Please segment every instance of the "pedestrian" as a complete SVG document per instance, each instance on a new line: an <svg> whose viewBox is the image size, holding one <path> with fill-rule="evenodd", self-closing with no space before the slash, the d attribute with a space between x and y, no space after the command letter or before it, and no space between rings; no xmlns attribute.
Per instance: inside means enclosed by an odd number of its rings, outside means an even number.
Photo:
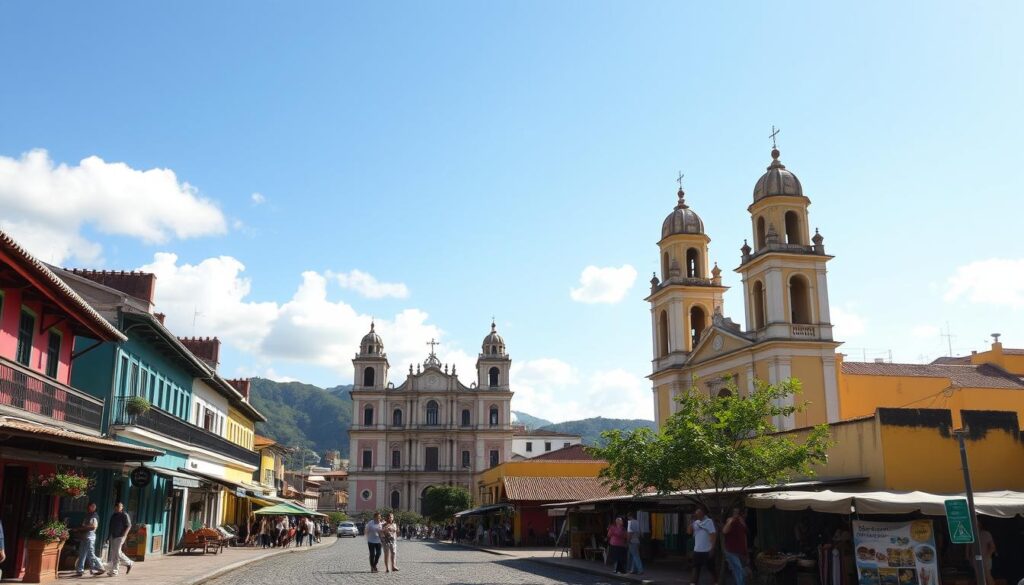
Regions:
<svg viewBox="0 0 1024 585"><path fill-rule="evenodd" d="M270 548L270 526L267 517L260 518L259 531L259 543L262 549Z"/></svg>
<svg viewBox="0 0 1024 585"><path fill-rule="evenodd" d="M688 534L693 535L694 543L693 565L691 577L691 585L698 585L701 569L706 568L711 577L712 585L717 585L717 576L712 562L715 542L717 534L713 519L708 518L704 507L698 507L694 514L694 519L687 529Z"/></svg>
<svg viewBox="0 0 1024 585"><path fill-rule="evenodd" d="M297 523L296 530L296 547L300 547L304 543L306 535L308 534L308 527L306 522L306 518L300 518Z"/></svg>
<svg viewBox="0 0 1024 585"><path fill-rule="evenodd" d="M991 533L984 524L979 523L978 550L979 548L982 557L985 574L986 583L991 584L995 583L992 573L993 557L997 555L997 551L994 539Z"/></svg>
<svg viewBox="0 0 1024 585"><path fill-rule="evenodd" d="M748 561L748 551L747 547L748 537L748 531L742 511L738 506L732 510L732 514L723 527L724 553L726 561L729 566L734 578L735 585L745 585L745 568Z"/></svg>
<svg viewBox="0 0 1024 585"><path fill-rule="evenodd" d="M628 515L627 529L628 543L628 554L629 556L627 566L629 573L638 574L643 574L644 570L639 550L640 540L640 533L639 522L636 518L635 512ZM736 585L743 585L741 583Z"/></svg>
<svg viewBox="0 0 1024 585"><path fill-rule="evenodd" d="M90 502L87 507L87 513L81 525L75 529L79 544L79 553L76 565L76 575L82 577L87 563L93 575L99 575L104 573L104 566L95 553L96 537L96 531L98 527L98 517L95 503Z"/></svg>
<svg viewBox="0 0 1024 585"><path fill-rule="evenodd" d="M114 512L111 516L108 523L109 537L108 564L109 563L108 576L117 576L120 564L125 564L125 573L129 574L134 564L132 560L126 556L122 549L125 540L131 527L130 517L124 510L123 502L117 501L114 507Z"/></svg>
<svg viewBox="0 0 1024 585"><path fill-rule="evenodd" d="M393 513L389 513L385 519L382 528L381 539L382 543L385 572L394 571L398 571L396 564L396 545L398 537L398 527L395 521Z"/></svg>
<svg viewBox="0 0 1024 585"><path fill-rule="evenodd" d="M614 574L622 574L626 572L626 555L627 533L623 518L619 515L610 526L607 531L607 537L609 548L609 556L614 564Z"/></svg>
<svg viewBox="0 0 1024 585"><path fill-rule="evenodd" d="M5 546L5 540L3 527L2 520L0 520L0 566L4 563L6 559ZM2 579L2 568L0 568L0 579Z"/></svg>
<svg viewBox="0 0 1024 585"><path fill-rule="evenodd" d="M382 552L381 534L382 530L381 513L375 512L372 520L367 522L364 529L369 551L369 560L372 573L378 572L377 566Z"/></svg>
<svg viewBox="0 0 1024 585"><path fill-rule="evenodd" d="M308 540L308 546L313 546L317 531L316 524L312 519L307 517L303 521L305 521Z"/></svg>

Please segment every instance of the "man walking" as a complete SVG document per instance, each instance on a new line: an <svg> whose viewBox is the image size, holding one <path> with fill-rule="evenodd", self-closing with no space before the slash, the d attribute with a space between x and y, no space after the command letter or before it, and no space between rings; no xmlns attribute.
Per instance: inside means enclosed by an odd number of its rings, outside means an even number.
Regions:
<svg viewBox="0 0 1024 585"><path fill-rule="evenodd" d="M382 530L381 515L378 511L374 515L372 520L366 523L364 530L368 545L369 553L369 560L372 573L378 572L377 566L382 553L382 547L381 534Z"/></svg>
<svg viewBox="0 0 1024 585"><path fill-rule="evenodd" d="M95 553L96 537L96 532L98 525L98 517L95 503L89 502L87 509L87 513L81 526L75 529L79 540L79 554L76 566L76 576L84 576L85 564L88 564L93 575L103 574L104 568L102 563Z"/></svg>
<svg viewBox="0 0 1024 585"><path fill-rule="evenodd" d="M748 532L741 509L737 507L732 509L732 514L723 527L725 558L734 578L735 585L744 585L745 579L745 566L747 562L748 554L747 544Z"/></svg>
<svg viewBox="0 0 1024 585"><path fill-rule="evenodd" d="M115 503L115 511L111 516L108 524L110 533L109 542L108 562L110 566L108 576L117 576L121 562L126 566L125 573L129 574L133 566L133 562L122 550L125 539L131 527L130 517L124 510L123 503L119 501Z"/></svg>
<svg viewBox="0 0 1024 585"><path fill-rule="evenodd" d="M698 507L694 515L694 519L686 531L694 538L693 566L691 578L691 585L698 585L702 568L706 568L711 577L712 585L717 585L717 577L713 561L713 555L716 536L716 529L713 520L707 517L703 507Z"/></svg>
<svg viewBox="0 0 1024 585"><path fill-rule="evenodd" d="M634 574L643 574L644 570L639 550L640 538L640 532L639 523L634 512L628 515L627 529L628 547L629 560L628 558L627 571Z"/></svg>

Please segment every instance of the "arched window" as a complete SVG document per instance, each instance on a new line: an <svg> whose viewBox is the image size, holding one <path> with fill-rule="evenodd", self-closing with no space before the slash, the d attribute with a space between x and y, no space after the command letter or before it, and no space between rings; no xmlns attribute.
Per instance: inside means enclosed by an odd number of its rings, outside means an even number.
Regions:
<svg viewBox="0 0 1024 585"><path fill-rule="evenodd" d="M701 307L694 305L690 311L690 324L691 348L692 349L696 347L700 340L700 336L706 327L706 316L704 311Z"/></svg>
<svg viewBox="0 0 1024 585"><path fill-rule="evenodd" d="M373 406L368 406L363 409L363 424L369 426L373 425Z"/></svg>
<svg viewBox="0 0 1024 585"><path fill-rule="evenodd" d="M496 367L491 367L488 373L489 387L495 387L499 385L499 376L500 370Z"/></svg>
<svg viewBox="0 0 1024 585"><path fill-rule="evenodd" d="M390 506L392 510L398 510L400 506L400 492L397 490L392 490L390 497Z"/></svg>
<svg viewBox="0 0 1024 585"><path fill-rule="evenodd" d="M373 386L375 382L375 371L373 367L367 367L364 369L363 382L363 386Z"/></svg>
<svg viewBox="0 0 1024 585"><path fill-rule="evenodd" d="M499 412L497 406L491 406L489 412L489 421L491 426L497 426L499 423Z"/></svg>
<svg viewBox="0 0 1024 585"><path fill-rule="evenodd" d="M786 242L789 244L803 244L801 233L799 215L794 211L787 211L785 214L785 220Z"/></svg>
<svg viewBox="0 0 1024 585"><path fill-rule="evenodd" d="M658 330L658 353L659 357L665 357L669 352L669 346L668 337L669 333L667 312L663 309L659 315Z"/></svg>
<svg viewBox="0 0 1024 585"><path fill-rule="evenodd" d="M765 246L766 238L765 221L763 217L758 217L756 224L755 240L756 246L756 250L760 250Z"/></svg>
<svg viewBox="0 0 1024 585"><path fill-rule="evenodd" d="M662 258L662 280L667 280L669 277L670 260L668 252L664 252Z"/></svg>
<svg viewBox="0 0 1024 585"><path fill-rule="evenodd" d="M471 414L469 409L463 409L461 413L461 426L471 426Z"/></svg>
<svg viewBox="0 0 1024 585"><path fill-rule="evenodd" d="M753 293L752 297L753 309L753 329L756 330L762 329L765 325L765 297L763 285L761 281L756 281L753 286Z"/></svg>
<svg viewBox="0 0 1024 585"><path fill-rule="evenodd" d="M686 276L689 278L699 278L703 276L702 269L700 265L700 255L698 250L694 248L688 248L686 255Z"/></svg>
<svg viewBox="0 0 1024 585"><path fill-rule="evenodd" d="M732 392L727 388L723 388L718 391L718 392L717 396L720 398L724 398L732 396Z"/></svg>
<svg viewBox="0 0 1024 585"><path fill-rule="evenodd" d="M811 324L811 313L809 287L806 279L801 275L794 275L790 280L790 295L791 315L792 323L797 324Z"/></svg>
<svg viewBox="0 0 1024 585"><path fill-rule="evenodd" d="M426 425L439 425L439 410L438 403L433 400L429 400L426 406Z"/></svg>
<svg viewBox="0 0 1024 585"><path fill-rule="evenodd" d="M393 412L393 423L392 421L393 426L399 427L403 425L402 414L402 410L397 408Z"/></svg>

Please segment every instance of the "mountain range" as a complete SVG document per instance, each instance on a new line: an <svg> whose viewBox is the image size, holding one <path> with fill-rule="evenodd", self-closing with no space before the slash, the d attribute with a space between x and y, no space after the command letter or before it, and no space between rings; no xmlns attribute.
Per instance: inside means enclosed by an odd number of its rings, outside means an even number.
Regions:
<svg viewBox="0 0 1024 585"><path fill-rule="evenodd" d="M269 437L283 446L294 450L287 463L290 469L320 461L316 458L329 450L339 450L343 458L348 457L349 449L348 430L351 424L353 407L350 394L351 384L325 388L299 382L278 382L263 378L252 378L250 399L255 407L268 418L267 422L257 424L257 433ZM599 417L556 423L519 411L513 411L517 422L531 429L547 430L580 435L586 445L599 444L601 432L614 429L630 430L643 426L655 428L654 422L640 419L612 419Z"/></svg>

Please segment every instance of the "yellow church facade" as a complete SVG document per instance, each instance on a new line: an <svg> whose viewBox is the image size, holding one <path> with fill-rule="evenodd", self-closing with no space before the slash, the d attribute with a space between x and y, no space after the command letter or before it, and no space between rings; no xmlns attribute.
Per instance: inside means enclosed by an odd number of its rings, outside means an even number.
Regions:
<svg viewBox="0 0 1024 585"><path fill-rule="evenodd" d="M997 337L989 350L962 357L941 358L930 364L867 363L846 361L833 335L829 303L827 265L834 257L826 253L822 235L812 225L808 210L810 202L799 179L781 163L779 150L772 149L770 165L755 184L752 203L746 208L752 236L742 245L740 265L736 268L743 294L743 325L728 317L723 298L726 288L718 265L710 261L707 248L711 240L699 215L686 203L683 188L678 189L676 206L663 221L659 250L660 274L653 275L649 297L653 353L651 379L657 425L662 426L677 407L674 398L684 392L697 391L716 396L726 394L731 379L740 395L753 391L756 380L773 383L792 378L801 381L802 393L794 399L808 404L804 411L773 421L780 430L789 431L823 423L836 423L874 415L878 408L949 409L955 426L961 425L960 410L1011 411L1024 418L1024 350L1004 349Z"/></svg>

